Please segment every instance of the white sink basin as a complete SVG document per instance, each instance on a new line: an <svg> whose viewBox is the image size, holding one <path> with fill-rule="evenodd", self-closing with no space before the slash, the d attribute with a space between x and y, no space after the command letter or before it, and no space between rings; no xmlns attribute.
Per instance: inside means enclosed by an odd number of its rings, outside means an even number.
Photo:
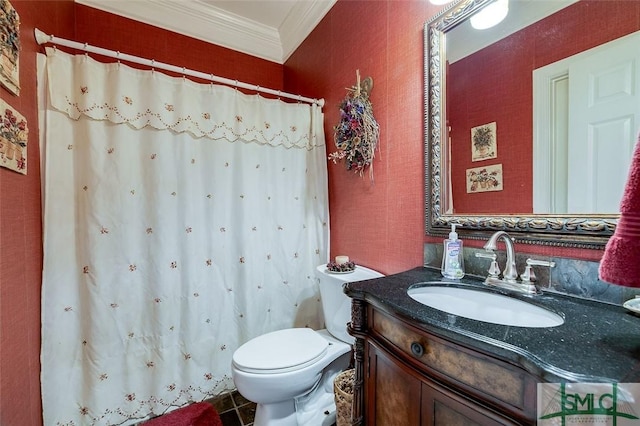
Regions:
<svg viewBox="0 0 640 426"><path fill-rule="evenodd" d="M410 288L407 292L409 296L420 303L439 310L462 317L495 324L524 327L537 328L554 327L564 323L563 317L542 307L517 299L494 293L471 289L445 286L425 286Z"/></svg>

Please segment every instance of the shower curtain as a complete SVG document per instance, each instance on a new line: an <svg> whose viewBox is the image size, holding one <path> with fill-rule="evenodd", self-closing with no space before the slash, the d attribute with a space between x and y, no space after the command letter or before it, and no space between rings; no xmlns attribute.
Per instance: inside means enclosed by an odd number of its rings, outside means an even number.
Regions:
<svg viewBox="0 0 640 426"><path fill-rule="evenodd" d="M134 69L119 63L103 64L85 55L71 55L50 47L39 59L39 88L43 187L44 253L42 312L41 376L44 425L106 425L131 424L193 401L201 401L234 387L230 374L231 356L238 346L259 334L287 327L322 327L320 298L314 268L327 260L328 232L327 174L321 108L248 95L228 87L197 83L159 73Z"/></svg>

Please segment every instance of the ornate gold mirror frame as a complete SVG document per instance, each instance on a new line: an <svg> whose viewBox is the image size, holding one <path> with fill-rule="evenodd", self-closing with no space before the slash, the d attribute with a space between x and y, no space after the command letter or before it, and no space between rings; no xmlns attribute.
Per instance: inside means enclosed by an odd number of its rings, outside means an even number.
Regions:
<svg viewBox="0 0 640 426"><path fill-rule="evenodd" d="M602 249L615 230L618 215L504 215L500 216L484 215L458 215L444 213L444 206L448 205L447 192L449 184L445 167L447 163L447 146L442 142L447 140L446 117L446 89L446 58L445 41L446 33L494 0L460 0L426 23L424 31L425 42L424 81L424 97L425 117L424 121L425 151L426 229L428 235L441 237L447 234L452 223L460 224L459 232L464 238L485 239L494 231L503 230L509 232L518 242L532 244L578 248Z"/></svg>

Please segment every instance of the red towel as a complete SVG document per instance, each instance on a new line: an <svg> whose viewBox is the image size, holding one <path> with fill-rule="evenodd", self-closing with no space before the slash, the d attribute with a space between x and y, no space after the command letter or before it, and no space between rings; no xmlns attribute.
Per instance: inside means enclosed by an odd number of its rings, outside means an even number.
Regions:
<svg viewBox="0 0 640 426"><path fill-rule="evenodd" d="M601 280L611 283L629 287L640 287L640 134L634 150L627 181L620 206L621 215L616 227L614 234L608 241L599 266L599 275Z"/></svg>
<svg viewBox="0 0 640 426"><path fill-rule="evenodd" d="M143 423L144 426L223 426L219 416L217 412L211 404L206 402L200 402L191 404L155 418Z"/></svg>

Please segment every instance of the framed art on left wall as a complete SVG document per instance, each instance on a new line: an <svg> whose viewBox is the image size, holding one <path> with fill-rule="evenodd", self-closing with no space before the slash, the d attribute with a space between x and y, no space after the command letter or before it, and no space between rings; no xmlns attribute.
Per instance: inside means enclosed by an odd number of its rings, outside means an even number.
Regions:
<svg viewBox="0 0 640 426"><path fill-rule="evenodd" d="M4 101L0 98L0 166L8 168L22 174L27 174L27 147L28 131L26 119L19 113Z"/></svg>
<svg viewBox="0 0 640 426"><path fill-rule="evenodd" d="M11 4L8 0L0 0L0 83L15 95L19 94L20 87L19 84L19 53L20 49L19 28L20 21L17 13Z"/></svg>

